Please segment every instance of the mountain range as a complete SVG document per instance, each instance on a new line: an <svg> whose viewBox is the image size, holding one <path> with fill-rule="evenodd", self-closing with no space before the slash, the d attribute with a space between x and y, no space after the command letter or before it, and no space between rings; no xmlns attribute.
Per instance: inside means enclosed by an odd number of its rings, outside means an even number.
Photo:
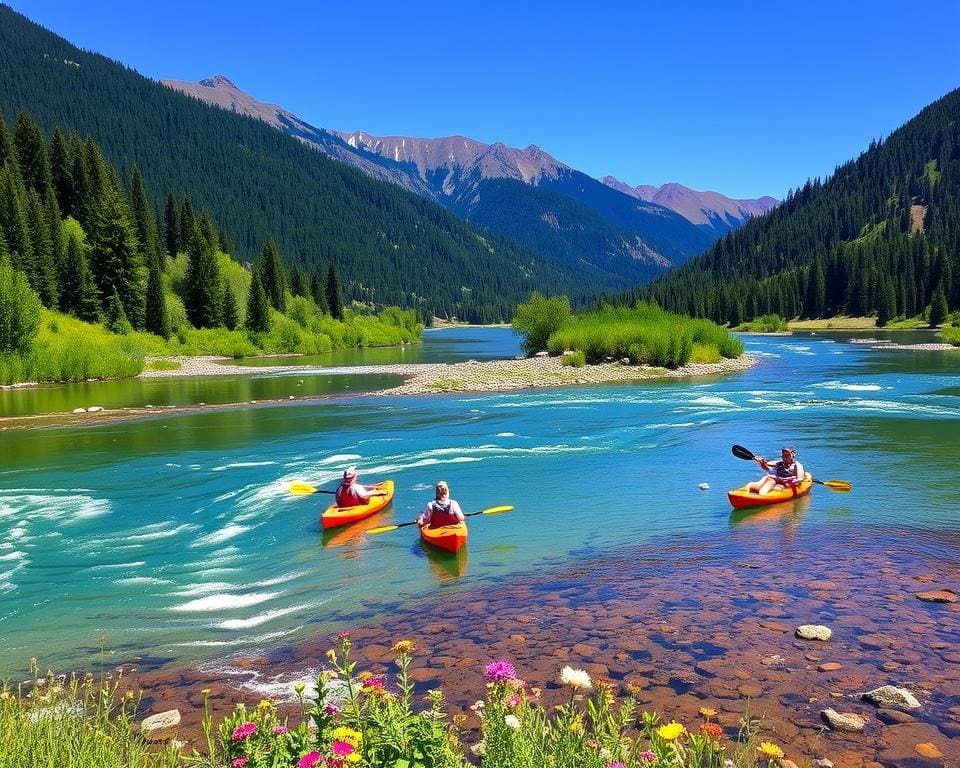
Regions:
<svg viewBox="0 0 960 768"><path fill-rule="evenodd" d="M633 265L645 276L656 274L704 250L713 240L776 204L776 199L734 200L715 192L700 193L674 183L658 188L644 186L632 188L610 177L599 181L564 164L535 145L520 150L498 143L489 144L462 136L428 139L399 136L377 136L361 131L349 132L317 128L278 105L261 102L239 89L229 78L219 75L194 83L170 80L161 81L166 85L230 111L253 116L366 173L436 200L467 220L515 240L539 252L579 258L616 270L618 264Z"/></svg>

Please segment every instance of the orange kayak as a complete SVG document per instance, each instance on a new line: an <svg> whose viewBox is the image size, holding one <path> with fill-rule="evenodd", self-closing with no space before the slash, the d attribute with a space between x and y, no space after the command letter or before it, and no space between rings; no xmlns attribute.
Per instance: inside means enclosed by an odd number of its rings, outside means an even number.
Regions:
<svg viewBox="0 0 960 768"><path fill-rule="evenodd" d="M813 483L811 475L807 473L804 479L797 487L789 488L775 489L766 494L762 495L748 491L747 485L734 490L728 491L728 497L731 504L735 509L772 505L804 496L811 490Z"/></svg>
<svg viewBox="0 0 960 768"><path fill-rule="evenodd" d="M339 507L335 502L329 505L321 516L321 522L323 529L327 529L352 523L370 516L384 508L391 502L394 495L394 484L392 480L387 480L373 486L376 490L385 492L386 496L374 496L365 503L360 505L347 507Z"/></svg>
<svg viewBox="0 0 960 768"><path fill-rule="evenodd" d="M459 522L455 524L433 528L427 526L420 528L420 536L422 541L445 551L456 552L467 542L468 533L466 522Z"/></svg>

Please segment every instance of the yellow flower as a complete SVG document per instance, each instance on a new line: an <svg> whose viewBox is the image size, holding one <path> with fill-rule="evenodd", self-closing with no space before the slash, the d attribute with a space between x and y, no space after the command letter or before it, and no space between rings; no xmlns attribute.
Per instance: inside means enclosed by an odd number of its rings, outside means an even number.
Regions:
<svg viewBox="0 0 960 768"><path fill-rule="evenodd" d="M357 763L361 761L361 756L359 752L353 752L345 757L345 762L350 763Z"/></svg>
<svg viewBox="0 0 960 768"><path fill-rule="evenodd" d="M584 729L583 724L579 721L575 721L570 724L569 729L572 733L583 733Z"/></svg>
<svg viewBox="0 0 960 768"><path fill-rule="evenodd" d="M303 693L306 687L305 682L299 681L294 683L293 688L295 693L299 696Z"/></svg>
<svg viewBox="0 0 960 768"><path fill-rule="evenodd" d="M415 644L409 640L399 640L391 649L391 651L396 654L412 654L416 649Z"/></svg>
<svg viewBox="0 0 960 768"><path fill-rule="evenodd" d="M205 697L209 696L211 692L211 688L205 688L200 691L201 695L201 696Z"/></svg>
<svg viewBox="0 0 960 768"><path fill-rule="evenodd" d="M701 707L699 710L699 714L708 720L716 716L717 712L715 709L707 707Z"/></svg>
<svg viewBox="0 0 960 768"><path fill-rule="evenodd" d="M758 749L762 757L769 759L773 759L774 758L779 759L784 757L784 753L782 749L774 743L768 742L762 742Z"/></svg>
<svg viewBox="0 0 960 768"><path fill-rule="evenodd" d="M685 731L684 725L674 721L666 725L661 726L657 731L659 736L666 741L673 741L680 737Z"/></svg>
<svg viewBox="0 0 960 768"><path fill-rule="evenodd" d="M331 741L342 741L348 743L356 749L359 750L362 739L361 733L345 726L341 726L333 730L331 737Z"/></svg>

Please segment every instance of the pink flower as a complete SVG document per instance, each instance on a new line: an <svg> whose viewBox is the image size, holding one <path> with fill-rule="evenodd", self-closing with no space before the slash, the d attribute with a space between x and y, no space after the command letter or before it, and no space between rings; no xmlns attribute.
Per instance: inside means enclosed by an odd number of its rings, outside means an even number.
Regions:
<svg viewBox="0 0 960 768"><path fill-rule="evenodd" d="M325 708L326 714L330 716L334 716L340 712L340 708L336 704L332 703L328 703Z"/></svg>
<svg viewBox="0 0 960 768"><path fill-rule="evenodd" d="M337 757L345 757L353 753L355 749L353 745L347 742L341 741L334 741L331 746L331 753Z"/></svg>
<svg viewBox="0 0 960 768"><path fill-rule="evenodd" d="M625 768L624 764L620 762L614 762L606 765L605 768Z"/></svg>
<svg viewBox="0 0 960 768"><path fill-rule="evenodd" d="M288 732L288 728L283 725L278 725L274 727L273 732L276 735L283 735Z"/></svg>
<svg viewBox="0 0 960 768"><path fill-rule="evenodd" d="M373 675L364 682L363 689L368 692L384 692L385 682L383 675Z"/></svg>
<svg viewBox="0 0 960 768"><path fill-rule="evenodd" d="M507 699L507 705L511 708L515 708L520 704L521 700L520 695L514 694Z"/></svg>
<svg viewBox="0 0 960 768"><path fill-rule="evenodd" d="M504 660L499 660L488 664L485 668L485 676L489 682L497 683L511 680L516 678L516 670L511 662Z"/></svg>
<svg viewBox="0 0 960 768"><path fill-rule="evenodd" d="M232 733L231 738L235 741L242 741L256 732L257 725L252 722L246 722L236 727Z"/></svg>
<svg viewBox="0 0 960 768"><path fill-rule="evenodd" d="M231 763L232 768L242 768L248 762L249 758L246 756L241 756L234 759Z"/></svg>
<svg viewBox="0 0 960 768"><path fill-rule="evenodd" d="M319 764L321 760L321 754L315 750L302 756L297 764L297 768L313 768Z"/></svg>
<svg viewBox="0 0 960 768"><path fill-rule="evenodd" d="M648 762L652 762L656 761L656 754L651 751L648 750L640 752L639 756L642 761Z"/></svg>

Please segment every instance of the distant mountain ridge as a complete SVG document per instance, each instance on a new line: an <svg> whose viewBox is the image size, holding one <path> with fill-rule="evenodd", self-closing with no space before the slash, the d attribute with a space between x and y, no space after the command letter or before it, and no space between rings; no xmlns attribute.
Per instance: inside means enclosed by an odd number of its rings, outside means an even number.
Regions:
<svg viewBox="0 0 960 768"><path fill-rule="evenodd" d="M734 199L713 191L700 192L676 183L668 183L658 187L647 185L631 186L609 175L600 179L605 185L638 199L654 202L674 210L692 223L719 236L738 228L747 222L751 217L763 214L778 204L778 199L769 196L753 199Z"/></svg>
<svg viewBox="0 0 960 768"><path fill-rule="evenodd" d="M621 269L634 279L644 280L705 250L715 238L749 218L733 201L719 194L716 211L705 202L696 206L684 198L683 203L699 217L695 223L672 207L674 198L666 195L662 201L608 186L562 163L535 145L520 150L498 143L488 144L463 136L428 139L399 136L378 136L362 131L347 132L316 128L281 107L256 101L221 75L196 83L166 80L162 83L229 110L254 116L369 174L431 197L461 216L546 255L558 253L615 271ZM517 190L502 182L514 182L526 188ZM511 200L509 208L502 203L504 194Z"/></svg>

